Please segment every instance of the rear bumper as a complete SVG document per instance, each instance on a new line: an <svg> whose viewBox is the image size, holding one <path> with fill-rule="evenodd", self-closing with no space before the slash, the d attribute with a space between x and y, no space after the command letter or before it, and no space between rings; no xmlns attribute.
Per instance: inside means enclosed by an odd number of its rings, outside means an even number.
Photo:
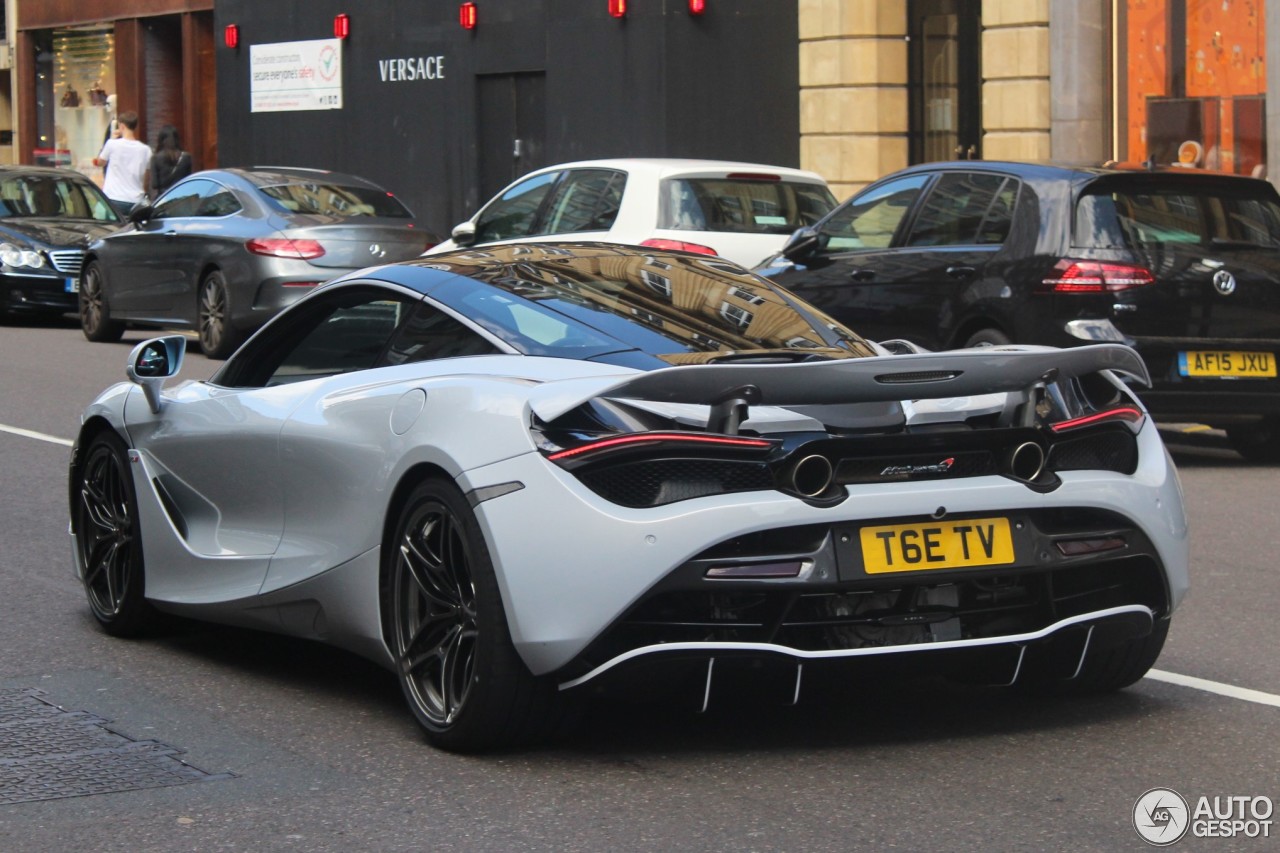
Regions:
<svg viewBox="0 0 1280 853"><path fill-rule="evenodd" d="M931 659L934 664L954 665L965 652L982 651L996 682L1012 685L1022 677L1029 656L1054 656L1060 661L1059 677L1069 681L1080 674L1088 655L1151 633L1157 614L1143 605L1125 605L1089 612L1065 618L1038 630L1001 636L845 649L805 650L765 643L701 642L665 643L636 648L612 658L579 677L560 682L560 690L570 690L606 677L619 678L649 662L662 659L664 667L679 662L705 667L704 707L710 696L716 661L743 660L789 664L795 671L793 703L799 700L805 666L827 662L845 662L894 656Z"/></svg>

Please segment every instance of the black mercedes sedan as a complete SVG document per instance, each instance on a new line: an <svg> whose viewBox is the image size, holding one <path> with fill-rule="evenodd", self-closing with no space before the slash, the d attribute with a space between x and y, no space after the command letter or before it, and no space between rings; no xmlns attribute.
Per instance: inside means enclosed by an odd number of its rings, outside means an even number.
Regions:
<svg viewBox="0 0 1280 853"><path fill-rule="evenodd" d="M152 205L141 204L130 213L128 226L91 244L83 269L79 308L82 330L90 341L118 341L127 325L175 327L197 330L204 355L225 359L248 335L281 310L324 281L364 267L417 257L439 239L418 227L410 210L388 191L362 178L321 170L278 167L252 167L199 171L172 187Z"/></svg>
<svg viewBox="0 0 1280 853"><path fill-rule="evenodd" d="M1259 179L1189 169L1115 165L1096 167L965 161L922 165L891 174L849 199L814 227L797 230L781 254L757 270L876 340L903 339L929 349L1016 343L1067 346L1108 341L1130 344L1143 355L1154 382L1140 397L1154 416L1170 421L1194 421L1225 429L1240 454L1255 461L1280 462L1280 382L1276 372L1280 347L1280 197L1270 183Z"/></svg>
<svg viewBox="0 0 1280 853"><path fill-rule="evenodd" d="M89 242L119 227L121 222L109 202L96 185L78 173L62 169L28 166L0 166L0 321L18 315L56 315L76 311L82 261Z"/></svg>

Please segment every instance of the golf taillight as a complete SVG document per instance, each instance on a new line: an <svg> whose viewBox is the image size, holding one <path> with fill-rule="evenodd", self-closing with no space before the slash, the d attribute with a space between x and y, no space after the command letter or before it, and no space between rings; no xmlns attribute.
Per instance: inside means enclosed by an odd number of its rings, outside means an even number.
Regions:
<svg viewBox="0 0 1280 853"><path fill-rule="evenodd" d="M656 238L652 238L639 243L643 247L665 250L674 250L714 256L718 254L715 249L704 245L676 240Z"/></svg>
<svg viewBox="0 0 1280 853"><path fill-rule="evenodd" d="M269 238L254 238L247 241L245 245L247 250L254 254L266 256L309 260L321 257L325 254L325 249L318 241L305 239Z"/></svg>
<svg viewBox="0 0 1280 853"><path fill-rule="evenodd" d="M1044 279L1038 289L1039 293L1070 294L1112 293L1155 284L1155 279L1150 270L1140 265L1106 262L1063 259L1056 264L1052 273Z"/></svg>

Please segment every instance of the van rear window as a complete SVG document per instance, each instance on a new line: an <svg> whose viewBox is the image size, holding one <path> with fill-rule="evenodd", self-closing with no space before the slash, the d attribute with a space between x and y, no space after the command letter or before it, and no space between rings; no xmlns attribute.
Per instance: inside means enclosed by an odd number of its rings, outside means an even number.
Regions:
<svg viewBox="0 0 1280 853"><path fill-rule="evenodd" d="M1280 205L1267 186L1224 186L1198 181L1137 187L1109 185L1088 189L1078 202L1075 215L1073 246L1088 248L1121 248L1138 249L1162 244L1235 245L1250 247L1280 248Z"/></svg>

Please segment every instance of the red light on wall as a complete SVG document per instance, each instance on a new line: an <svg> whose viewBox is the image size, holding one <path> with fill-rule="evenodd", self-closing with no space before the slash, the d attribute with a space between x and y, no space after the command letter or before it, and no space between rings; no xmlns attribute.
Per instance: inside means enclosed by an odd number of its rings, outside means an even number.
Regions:
<svg viewBox="0 0 1280 853"><path fill-rule="evenodd" d="M227 48L234 49L238 47L239 39L239 28L237 24L228 24L224 30L224 42Z"/></svg>
<svg viewBox="0 0 1280 853"><path fill-rule="evenodd" d="M625 18L627 10L627 4L626 0L608 0L608 10L610 15L616 18Z"/></svg>
<svg viewBox="0 0 1280 853"><path fill-rule="evenodd" d="M348 37L350 32L350 23L349 16L345 13L340 13L334 16L333 32L335 38L344 39Z"/></svg>
<svg viewBox="0 0 1280 853"><path fill-rule="evenodd" d="M477 8L475 2L463 2L459 8L459 21L462 28L466 30L475 30L477 23Z"/></svg>
<svg viewBox="0 0 1280 853"><path fill-rule="evenodd" d="M690 15L696 16L704 14L706 7L706 0L688 0L688 10Z"/></svg>

